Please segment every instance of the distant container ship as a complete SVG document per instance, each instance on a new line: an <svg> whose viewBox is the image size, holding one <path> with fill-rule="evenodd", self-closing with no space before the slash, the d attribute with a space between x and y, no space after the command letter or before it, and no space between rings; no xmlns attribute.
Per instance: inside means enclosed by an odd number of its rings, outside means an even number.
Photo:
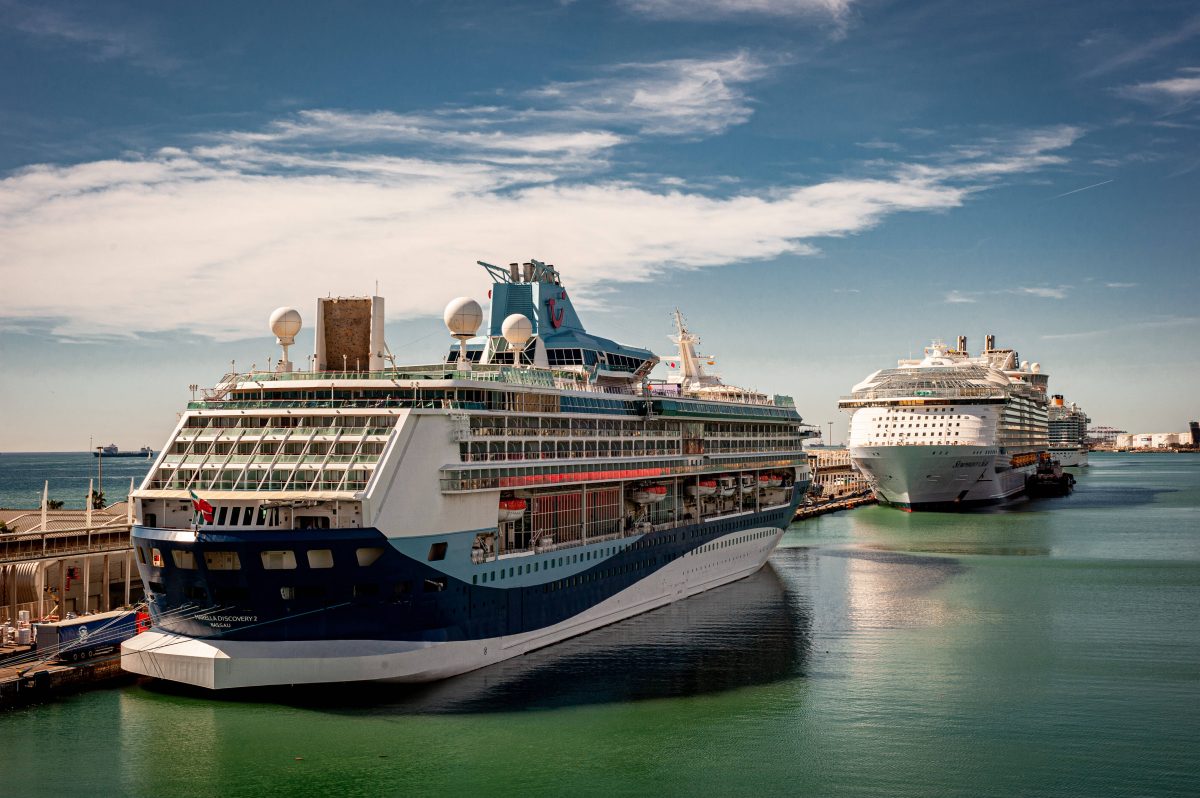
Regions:
<svg viewBox="0 0 1200 798"><path fill-rule="evenodd" d="M136 451L120 451L116 444L110 444L103 447L98 447L93 453L93 457L139 457L144 459L151 457L155 454L151 447L147 446L142 447Z"/></svg>
<svg viewBox="0 0 1200 798"><path fill-rule="evenodd" d="M974 358L966 350L966 337L960 337L954 349L938 341L925 348L922 360L900 360L897 367L874 372L841 399L838 406L852 412L849 440L851 456L881 501L909 510L950 510L1001 503L1022 495L1049 447L1047 423L1047 376L1038 364L1019 360L1016 350L995 348L995 336L988 335L983 352Z"/></svg>

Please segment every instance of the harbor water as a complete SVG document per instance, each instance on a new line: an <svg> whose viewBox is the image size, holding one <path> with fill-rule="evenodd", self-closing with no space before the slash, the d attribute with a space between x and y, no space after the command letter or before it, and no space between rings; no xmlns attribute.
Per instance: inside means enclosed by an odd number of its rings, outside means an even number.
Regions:
<svg viewBox="0 0 1200 798"><path fill-rule="evenodd" d="M1071 497L1025 502L1000 513L914 514L870 506L795 524L766 568L753 577L513 661L429 686L310 687L214 695L146 680L0 714L0 793L7 795L401 795L424 794L1013 796L1198 795L1200 782L1200 457L1168 454L1094 455ZM0 464L0 503L9 503L20 479L40 487L45 475L13 471L7 454ZM79 464L84 486L96 463Z"/></svg>

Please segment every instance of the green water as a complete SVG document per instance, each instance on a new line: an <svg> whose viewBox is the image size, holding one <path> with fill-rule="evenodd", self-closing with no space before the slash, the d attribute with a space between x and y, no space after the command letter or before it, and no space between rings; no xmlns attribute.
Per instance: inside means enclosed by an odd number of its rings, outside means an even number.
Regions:
<svg viewBox="0 0 1200 798"><path fill-rule="evenodd" d="M412 795L416 794L623 795L1198 795L1200 785L1200 456L1094 456L1074 496L979 515L928 515L870 507L794 525L765 570L755 577L500 666L427 687L290 690L218 696L144 683L96 691L0 716L0 795Z"/></svg>

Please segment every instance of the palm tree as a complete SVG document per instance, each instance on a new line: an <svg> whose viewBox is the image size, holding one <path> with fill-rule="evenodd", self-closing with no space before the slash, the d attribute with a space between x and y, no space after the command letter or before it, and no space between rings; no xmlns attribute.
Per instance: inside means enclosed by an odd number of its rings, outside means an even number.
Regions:
<svg viewBox="0 0 1200 798"><path fill-rule="evenodd" d="M92 508L97 510L104 509L105 506L104 501L104 495L103 491L96 491L92 497Z"/></svg>
<svg viewBox="0 0 1200 798"><path fill-rule="evenodd" d="M47 510L55 510L62 509L64 505L64 501L60 500L51 499L47 499Z"/></svg>

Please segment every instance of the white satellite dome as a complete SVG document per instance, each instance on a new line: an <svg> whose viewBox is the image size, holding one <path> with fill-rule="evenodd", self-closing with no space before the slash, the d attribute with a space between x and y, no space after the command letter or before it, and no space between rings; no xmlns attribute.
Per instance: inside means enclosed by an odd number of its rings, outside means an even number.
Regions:
<svg viewBox="0 0 1200 798"><path fill-rule="evenodd" d="M512 314L503 319L501 330L503 336L508 343L515 347L523 347L533 335L533 327L531 322L524 314Z"/></svg>
<svg viewBox="0 0 1200 798"><path fill-rule="evenodd" d="M289 307L279 307L269 316L269 325L271 332L277 337L279 344L293 344L295 336L300 330L302 326L302 320L300 314L296 309Z"/></svg>
<svg viewBox="0 0 1200 798"><path fill-rule="evenodd" d="M1039 362L1033 362L1030 367L1031 372L1036 374L1041 372L1041 366Z"/></svg>
<svg viewBox="0 0 1200 798"><path fill-rule="evenodd" d="M483 321L483 314L482 309L478 302L468 297L458 297L450 302L446 307L443 315L444 323L452 335L458 337L471 337L476 334Z"/></svg>

